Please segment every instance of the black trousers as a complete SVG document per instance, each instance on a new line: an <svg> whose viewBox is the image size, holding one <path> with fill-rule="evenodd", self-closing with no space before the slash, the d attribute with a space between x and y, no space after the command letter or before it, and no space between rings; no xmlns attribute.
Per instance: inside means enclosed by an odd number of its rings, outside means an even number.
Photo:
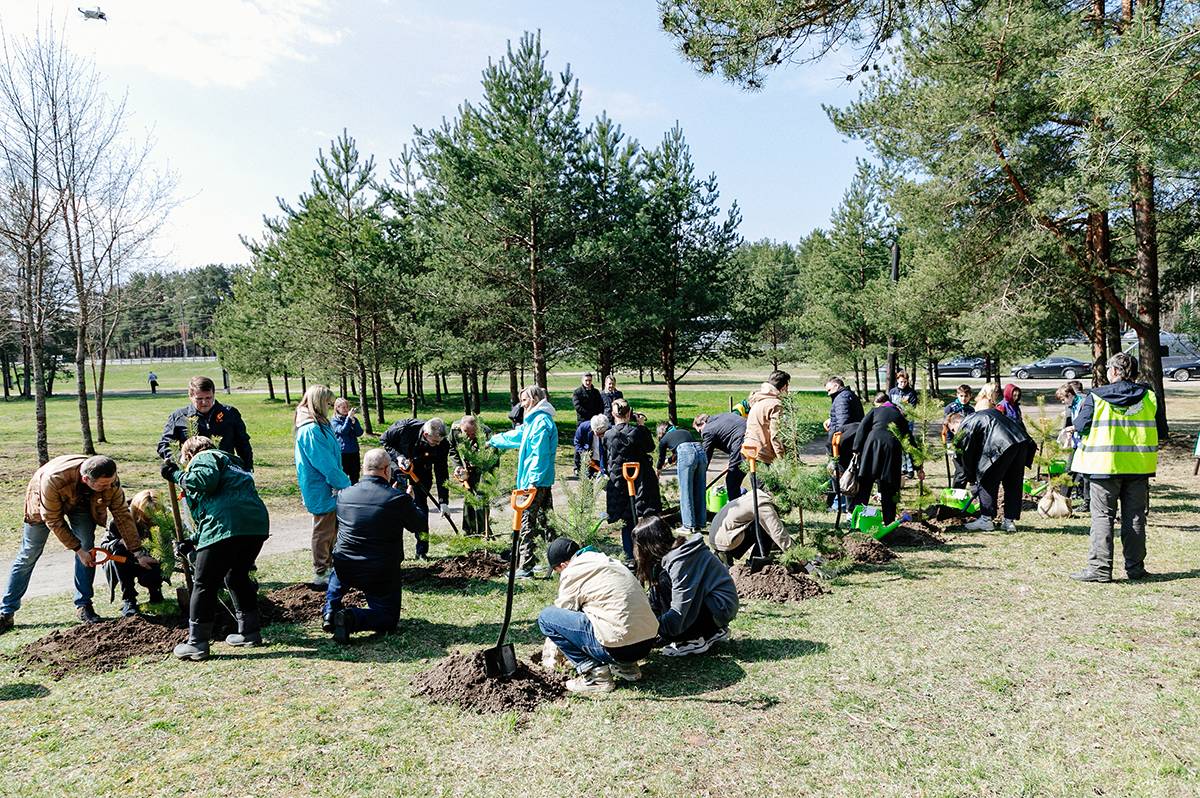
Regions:
<svg viewBox="0 0 1200 798"><path fill-rule="evenodd" d="M352 485L356 484L359 478L361 470L360 452L343 452L341 455L341 463L343 471L348 477Z"/></svg>
<svg viewBox="0 0 1200 798"><path fill-rule="evenodd" d="M741 469L741 462L730 464L726 479L726 485L729 501L733 501L741 495L741 488L747 473Z"/></svg>
<svg viewBox="0 0 1200 798"><path fill-rule="evenodd" d="M1003 453L979 478L979 500L982 517L997 518L997 496L1000 486L1004 489L1003 518L1014 521L1020 519L1023 490L1024 458L1026 452L1022 446L1013 446Z"/></svg>
<svg viewBox="0 0 1200 798"><path fill-rule="evenodd" d="M896 519L897 502L900 491L900 485L879 481L879 490L881 498L881 505L882 517L885 524L889 524ZM859 491L854 504L869 505L875 480L869 478L865 475L861 475L859 481Z"/></svg>
<svg viewBox="0 0 1200 798"><path fill-rule="evenodd" d="M221 584L228 588L237 611L252 612L257 610L257 585L249 575L255 566L255 561L266 539L258 536L236 536L213 543L196 552L194 582L190 606L190 620L194 623L211 623L214 619Z"/></svg>

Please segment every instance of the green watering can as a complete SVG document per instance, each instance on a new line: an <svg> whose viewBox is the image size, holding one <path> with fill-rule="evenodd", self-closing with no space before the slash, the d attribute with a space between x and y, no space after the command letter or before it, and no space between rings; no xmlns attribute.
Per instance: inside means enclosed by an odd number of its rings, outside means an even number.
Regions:
<svg viewBox="0 0 1200 798"><path fill-rule="evenodd" d="M1046 470L1048 475L1055 476L1066 473L1067 467L1067 462L1064 460L1060 460L1056 459L1049 462Z"/></svg>
<svg viewBox="0 0 1200 798"><path fill-rule="evenodd" d="M883 538L898 527L902 523L910 520L910 516L906 513L890 524L884 525L882 518L882 513L880 509L866 505L856 505L852 511L850 517L850 528L878 540Z"/></svg>
<svg viewBox="0 0 1200 798"><path fill-rule="evenodd" d="M727 488L723 485L717 486L715 485L707 489L705 496L706 508L710 513L717 514L727 504L729 500Z"/></svg>
<svg viewBox="0 0 1200 798"><path fill-rule="evenodd" d="M1030 482L1028 479L1023 482L1023 491L1025 495L1035 498L1041 495L1048 488L1048 483L1040 481L1036 482Z"/></svg>
<svg viewBox="0 0 1200 798"><path fill-rule="evenodd" d="M938 504L969 513L979 511L978 503L969 491L964 489L959 489L945 488L941 492Z"/></svg>

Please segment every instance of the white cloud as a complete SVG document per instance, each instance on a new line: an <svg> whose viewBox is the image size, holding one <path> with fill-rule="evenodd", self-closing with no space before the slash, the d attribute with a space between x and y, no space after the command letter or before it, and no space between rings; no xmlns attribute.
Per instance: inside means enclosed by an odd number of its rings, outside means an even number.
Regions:
<svg viewBox="0 0 1200 798"><path fill-rule="evenodd" d="M117 0L100 4L109 21L85 20L77 10L78 0L53 0L37 4L21 0L0 0L0 22L9 36L30 33L51 19L56 27L64 28L71 48L92 52L99 67L120 67L145 70L156 75L201 86L245 87L264 79L280 61L312 59L315 50L337 44L346 33L333 25L330 0ZM94 8L98 0L83 0L85 8Z"/></svg>

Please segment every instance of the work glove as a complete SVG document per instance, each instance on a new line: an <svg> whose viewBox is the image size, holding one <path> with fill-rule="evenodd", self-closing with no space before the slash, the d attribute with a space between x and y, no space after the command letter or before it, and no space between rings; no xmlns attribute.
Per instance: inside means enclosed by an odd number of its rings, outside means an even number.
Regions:
<svg viewBox="0 0 1200 798"><path fill-rule="evenodd" d="M411 463L409 459L403 456L399 456L397 460L397 465L399 470L403 472L410 471L411 469Z"/></svg>
<svg viewBox="0 0 1200 798"><path fill-rule="evenodd" d="M196 547L195 540L190 538L186 538L176 542L175 547L175 552L177 556L183 558L188 556L196 551Z"/></svg>
<svg viewBox="0 0 1200 798"><path fill-rule="evenodd" d="M172 483L175 483L175 475L180 469L178 465L171 459L168 458L164 460L160 469L160 473L165 480Z"/></svg>
<svg viewBox="0 0 1200 798"><path fill-rule="evenodd" d="M449 505L446 503L441 503L439 506L439 511L444 515L449 513Z"/></svg>

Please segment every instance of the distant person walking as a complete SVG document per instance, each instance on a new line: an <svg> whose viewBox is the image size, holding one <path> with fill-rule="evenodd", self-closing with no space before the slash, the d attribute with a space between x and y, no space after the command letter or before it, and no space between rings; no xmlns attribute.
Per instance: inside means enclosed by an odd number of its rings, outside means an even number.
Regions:
<svg viewBox="0 0 1200 798"><path fill-rule="evenodd" d="M334 395L329 387L317 384L309 387L296 409L294 425L295 438L294 457L302 500L306 508L313 516L311 545L314 573L314 585L327 586L332 565L331 550L337 534L336 499L337 492L350 486L351 482L342 468L341 453L329 419L334 403Z"/></svg>
<svg viewBox="0 0 1200 798"><path fill-rule="evenodd" d="M364 433L363 427L357 417L357 408L352 407L346 398L340 396L334 403L334 414L330 419L330 425L337 439L341 453L342 469L353 484L357 483L361 469L359 439Z"/></svg>
<svg viewBox="0 0 1200 798"><path fill-rule="evenodd" d="M198 435L212 439L220 450L237 456L240 460L240 465L248 471L253 471L253 452L245 424L239 412L235 407L218 402L215 398L215 385L209 377L195 376L189 380L189 405L173 412L168 419L157 447L158 456L162 459L170 458L172 443L181 444L189 438Z"/></svg>
<svg viewBox="0 0 1200 798"><path fill-rule="evenodd" d="M150 371L147 378L151 391L152 395L157 395L158 379L157 375L154 371Z"/></svg>

